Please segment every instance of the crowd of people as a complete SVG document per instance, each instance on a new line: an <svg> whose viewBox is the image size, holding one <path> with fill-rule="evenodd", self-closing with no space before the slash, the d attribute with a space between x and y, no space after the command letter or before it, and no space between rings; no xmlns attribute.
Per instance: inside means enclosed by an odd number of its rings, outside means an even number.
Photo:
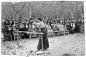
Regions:
<svg viewBox="0 0 86 57"><path fill-rule="evenodd" d="M37 23L36 19L32 18L29 19L29 21L23 22L22 23L22 19L20 16L17 20L12 18L5 18L5 20L6 21L2 22L2 30L4 37L5 42L6 41L8 40L11 41L9 40L14 39L14 34L13 33L15 30L20 31L37 31L37 28L34 28L36 27L32 24L36 21ZM80 32L80 28L79 24L82 23L80 24L84 23L82 21L78 21L78 20L75 22L67 22L67 20L61 21L63 20L53 21L49 22L49 21L48 17L46 22L44 21L44 23L51 27L51 30L55 31L59 31L61 28L62 26L63 28L64 29L69 31L69 35L70 34L77 32ZM24 33L23 33L21 37L22 38L27 38L30 36L28 34ZM46 18L42 18L43 20L45 19L46 21Z"/></svg>

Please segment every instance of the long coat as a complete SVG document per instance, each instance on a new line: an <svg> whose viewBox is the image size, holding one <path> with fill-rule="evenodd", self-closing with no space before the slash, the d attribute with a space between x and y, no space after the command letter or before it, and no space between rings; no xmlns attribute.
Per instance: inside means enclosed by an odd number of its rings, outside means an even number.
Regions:
<svg viewBox="0 0 86 57"><path fill-rule="evenodd" d="M8 26L10 25L8 23L4 22L3 29L2 29L4 36L4 40L6 41L11 40L11 33L8 29L10 28Z"/></svg>

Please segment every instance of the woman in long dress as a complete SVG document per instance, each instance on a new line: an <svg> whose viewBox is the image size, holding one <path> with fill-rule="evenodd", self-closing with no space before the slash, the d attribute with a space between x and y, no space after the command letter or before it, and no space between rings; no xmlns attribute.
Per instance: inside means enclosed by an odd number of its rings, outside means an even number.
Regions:
<svg viewBox="0 0 86 57"><path fill-rule="evenodd" d="M37 22L33 23L36 27L41 29L41 31L43 34L43 39L42 41L40 37L39 40L39 42L37 48L39 50L44 49L42 50L47 50L48 47L49 49L49 44L47 36L47 30L44 23L41 18L38 18ZM42 44L43 42L43 46L42 48Z"/></svg>

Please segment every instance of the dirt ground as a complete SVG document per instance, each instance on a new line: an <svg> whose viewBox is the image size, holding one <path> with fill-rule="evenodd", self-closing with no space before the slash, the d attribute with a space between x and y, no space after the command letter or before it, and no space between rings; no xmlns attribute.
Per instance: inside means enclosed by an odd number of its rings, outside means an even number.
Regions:
<svg viewBox="0 0 86 57"><path fill-rule="evenodd" d="M46 54L42 54L40 55L51 56L84 56L85 54L85 37L84 33L79 33L75 34L69 35L54 37L48 38L49 42L49 49L47 51L43 51L46 52ZM35 39L23 39L19 41L21 44L19 46L17 41L12 41L2 42L1 51L2 54L5 55L18 55L23 56L34 55L38 55L34 53L36 52L35 51L37 47L38 43L39 38L38 40L37 38ZM32 55L31 53L32 50Z"/></svg>

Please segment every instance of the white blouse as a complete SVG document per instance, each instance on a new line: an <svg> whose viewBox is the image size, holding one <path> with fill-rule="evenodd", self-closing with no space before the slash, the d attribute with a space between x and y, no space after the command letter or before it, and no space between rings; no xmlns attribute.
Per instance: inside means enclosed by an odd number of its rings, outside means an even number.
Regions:
<svg viewBox="0 0 86 57"><path fill-rule="evenodd" d="M38 28L44 28L45 26L44 22L37 22L39 23L35 22L34 25Z"/></svg>

